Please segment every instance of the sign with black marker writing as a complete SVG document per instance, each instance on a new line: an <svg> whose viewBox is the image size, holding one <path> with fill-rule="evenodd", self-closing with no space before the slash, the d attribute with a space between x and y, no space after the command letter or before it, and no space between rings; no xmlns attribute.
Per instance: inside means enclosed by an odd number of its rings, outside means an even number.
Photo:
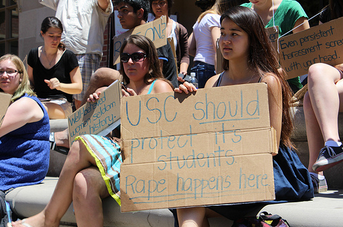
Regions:
<svg viewBox="0 0 343 227"><path fill-rule="evenodd" d="M274 199L274 184L272 160L271 153L276 152L274 137L274 130L270 127L268 101L267 86L262 84L253 84L219 87L208 89L200 89L195 93L188 95L169 92L160 94L126 97L122 99L121 117L121 126L123 153L123 163L121 167L121 196L122 204L121 208L122 212L150 209L193 206L270 200Z"/></svg>
<svg viewBox="0 0 343 227"><path fill-rule="evenodd" d="M311 28L295 34L289 35L279 39L280 63L287 73L288 79L303 75L308 73L308 68L315 63L326 63L332 65L343 63L343 33L341 29L343 21L343 18L340 18Z"/></svg>
<svg viewBox="0 0 343 227"><path fill-rule="evenodd" d="M93 134L105 136L106 135L120 124L120 110L121 90L121 86L119 81L117 81L112 84L103 92L102 92L98 101L94 103L87 103L83 105L72 114L68 118L68 127L70 146L77 136L87 134Z"/></svg>
<svg viewBox="0 0 343 227"><path fill-rule="evenodd" d="M154 44L156 48L162 47L163 46L167 44L166 27L166 18L167 17L163 16L160 18L145 24L136 27L132 30L130 30L118 36L113 38L113 52L114 56L113 59L113 63L114 65L119 63L120 59L120 49L124 40L132 34L137 34L145 36L151 40Z"/></svg>
<svg viewBox="0 0 343 227"><path fill-rule="evenodd" d="M8 107L10 103L10 101L12 97L12 95L2 92L0 92L0 127L2 123Z"/></svg>

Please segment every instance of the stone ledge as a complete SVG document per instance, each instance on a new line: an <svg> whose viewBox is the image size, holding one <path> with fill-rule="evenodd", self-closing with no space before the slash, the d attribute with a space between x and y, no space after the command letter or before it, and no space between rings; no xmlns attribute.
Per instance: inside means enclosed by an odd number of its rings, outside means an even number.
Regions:
<svg viewBox="0 0 343 227"><path fill-rule="evenodd" d="M291 203L267 205L263 210L280 215L288 221L292 227L303 226L301 227L318 226L342 226L343 220L342 211L343 207L342 203L343 195L343 191L337 191L326 194L317 195L312 201ZM47 177L42 184L17 188L8 194L7 199L16 213L23 217L29 217L41 211L47 204L53 192L61 169L65 160L66 156L57 152L51 151L50 166L48 176L56 176L54 177ZM168 209L152 210L130 213L121 213L120 208L112 198L107 198L103 201L104 213L104 226L116 226L120 227L124 226L151 227L165 226L170 227L174 226L174 221L171 213ZM302 107L293 107L293 112L295 129L292 136L292 139L298 149L298 153L302 161L306 166L308 162L308 153L305 122ZM338 188L343 189L343 183L341 179L336 177L343 171L342 166L336 166L325 172L326 177L330 188ZM64 226L76 226L72 204L60 222ZM68 127L66 118L61 120L51 120L51 131L61 131ZM218 227L230 226L232 222L224 218L212 218L210 221L211 226ZM339 120L343 118L343 114L339 114ZM343 131L343 127L339 129Z"/></svg>
<svg viewBox="0 0 343 227"><path fill-rule="evenodd" d="M321 227L319 226L341 227L343 222L343 214L342 216L343 205L342 201L343 197L343 190L339 191L331 191L327 193L318 195L313 200L302 202L293 202L267 205L261 210L269 212L273 214L278 214L287 220L292 227ZM173 217L171 212L167 209L151 210L129 213L121 213L120 208L114 200L110 197L105 199L103 203L104 217L104 226L131 227L131 226L140 227L173 227ZM23 217L28 217L34 215L42 210L48 202L54 190L58 177L47 177L42 184L17 188L12 191L7 195L6 199L11 205L14 211L19 215ZM72 204L61 220L61 225L66 226L75 226L76 221L73 212ZM210 218L210 225L213 227L224 227L231 226L232 222L224 218Z"/></svg>

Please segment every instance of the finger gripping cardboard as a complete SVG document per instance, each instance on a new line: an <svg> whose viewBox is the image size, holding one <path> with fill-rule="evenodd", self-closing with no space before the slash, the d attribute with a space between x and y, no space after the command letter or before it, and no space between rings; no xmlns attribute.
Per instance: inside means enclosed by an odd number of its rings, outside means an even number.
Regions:
<svg viewBox="0 0 343 227"><path fill-rule="evenodd" d="M261 83L220 87L208 89L200 89L195 93L189 94L165 93L122 98L121 108L121 122L123 163L121 167L120 187L122 204L121 208L122 212L152 209L210 205L270 200L274 200L274 186L272 156L276 151L275 132L270 126L267 86Z"/></svg>

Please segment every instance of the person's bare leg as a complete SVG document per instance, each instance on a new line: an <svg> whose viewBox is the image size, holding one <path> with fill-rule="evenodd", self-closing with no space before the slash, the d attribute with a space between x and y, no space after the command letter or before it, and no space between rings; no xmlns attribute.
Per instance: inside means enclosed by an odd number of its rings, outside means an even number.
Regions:
<svg viewBox="0 0 343 227"><path fill-rule="evenodd" d="M177 213L179 225L181 227L208 227L209 225L206 215L206 208L202 207L194 207L192 208L187 208L177 209Z"/></svg>
<svg viewBox="0 0 343 227"><path fill-rule="evenodd" d="M42 212L34 216L27 218L26 222L32 226L37 227L58 227L60 220L70 205L72 200L73 192L74 180L77 173L82 170L88 167L95 165L95 160L89 153L86 149L82 142L81 143L79 140L74 142L71 148L61 172L54 192L49 202ZM12 226L22 226L19 221Z"/></svg>
<svg viewBox="0 0 343 227"><path fill-rule="evenodd" d="M45 106L47 110L49 117L49 119L65 119L66 117L63 109L60 105L53 103L45 103Z"/></svg>
<svg viewBox="0 0 343 227"><path fill-rule="evenodd" d="M340 141L338 130L338 115L340 103L338 91L335 83L337 83L341 78L339 71L333 67L322 63L318 63L310 67L308 77L308 91L313 110L319 126L321 130L324 142L330 139L336 141Z"/></svg>
<svg viewBox="0 0 343 227"><path fill-rule="evenodd" d="M55 131L54 136L55 142L57 146L60 146L69 148L70 144L69 146L69 132L68 128L62 131L56 132Z"/></svg>
<svg viewBox="0 0 343 227"><path fill-rule="evenodd" d="M303 103L303 107L305 119L306 129L307 138L309 151L309 159L308 168L309 172L313 172L315 171L311 168L316 161L319 154L320 150L324 145L324 142L320 128L314 112L312 106L308 93L306 93L304 97ZM324 173L320 172L321 176Z"/></svg>
<svg viewBox="0 0 343 227"><path fill-rule="evenodd" d="M82 101L80 100L74 99L74 103L75 107L76 110L80 108L82 105Z"/></svg>
<svg viewBox="0 0 343 227"><path fill-rule="evenodd" d="M86 227L90 226L95 227L103 227L103 218L102 199L110 195L109 194L106 185L97 167L92 167L81 171L76 175L74 183L73 204L76 220L78 227Z"/></svg>
<svg viewBox="0 0 343 227"><path fill-rule="evenodd" d="M101 87L108 86L116 80L119 80L121 77L119 71L109 68L103 67L98 69L97 69L91 77L90 81L83 98L81 104L82 105L86 103L88 98L90 94L94 93L97 89Z"/></svg>

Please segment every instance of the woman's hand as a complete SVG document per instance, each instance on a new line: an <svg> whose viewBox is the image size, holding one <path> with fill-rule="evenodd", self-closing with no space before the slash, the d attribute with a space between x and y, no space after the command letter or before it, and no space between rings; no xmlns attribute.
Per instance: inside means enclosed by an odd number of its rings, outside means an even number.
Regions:
<svg viewBox="0 0 343 227"><path fill-rule="evenodd" d="M136 92L132 89L128 88L122 88L122 96L125 97L133 96L137 96Z"/></svg>
<svg viewBox="0 0 343 227"><path fill-rule="evenodd" d="M193 84L188 82L184 82L184 83L179 85L179 87L174 89L174 92L181 93L189 94L187 93L192 92L198 91L197 90L197 89Z"/></svg>
<svg viewBox="0 0 343 227"><path fill-rule="evenodd" d="M98 98L99 99L102 92L108 88L106 87L102 87L98 88L94 93L91 93L87 99L87 102L97 102Z"/></svg>
<svg viewBox="0 0 343 227"><path fill-rule="evenodd" d="M60 84L60 82L57 78L53 78L49 80L45 79L44 78L44 82L48 85L50 89L55 89L59 90L61 82Z"/></svg>
<svg viewBox="0 0 343 227"><path fill-rule="evenodd" d="M87 97L87 102L97 102L98 98L99 99L101 92L95 92L91 94L90 94L88 98Z"/></svg>

